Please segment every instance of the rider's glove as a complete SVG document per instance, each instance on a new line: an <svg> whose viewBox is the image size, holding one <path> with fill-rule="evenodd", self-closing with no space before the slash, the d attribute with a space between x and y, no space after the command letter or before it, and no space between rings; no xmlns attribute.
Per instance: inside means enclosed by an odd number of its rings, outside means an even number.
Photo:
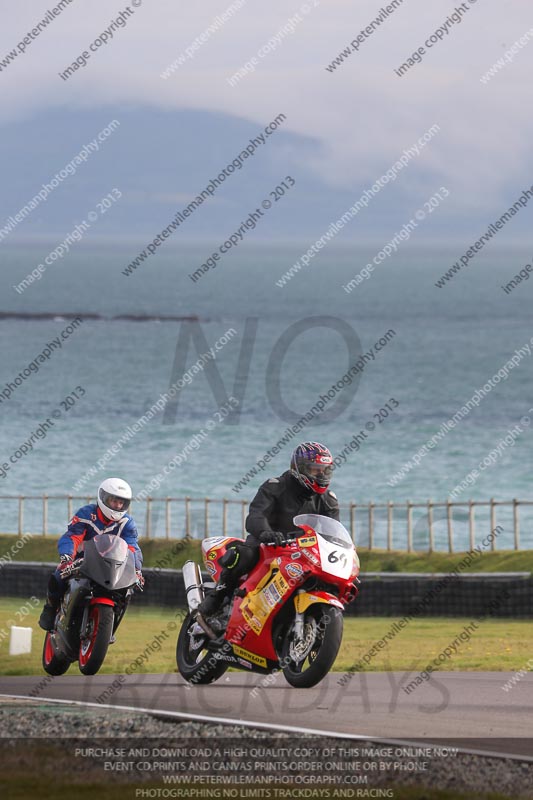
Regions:
<svg viewBox="0 0 533 800"><path fill-rule="evenodd" d="M285 535L278 531L264 531L260 536L260 542L266 544L273 543L279 546L285 541Z"/></svg>
<svg viewBox="0 0 533 800"><path fill-rule="evenodd" d="M141 570L136 570L136 574L137 580L136 584L138 588L142 591L145 583L145 579L142 574Z"/></svg>
<svg viewBox="0 0 533 800"><path fill-rule="evenodd" d="M73 559L72 555L68 554L62 554L60 557L60 562L58 568L60 573L62 577L66 577L70 573L72 569Z"/></svg>

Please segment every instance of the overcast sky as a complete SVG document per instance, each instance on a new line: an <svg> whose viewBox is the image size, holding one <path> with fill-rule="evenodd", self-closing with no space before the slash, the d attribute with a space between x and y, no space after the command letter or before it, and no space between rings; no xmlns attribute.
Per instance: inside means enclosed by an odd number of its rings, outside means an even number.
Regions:
<svg viewBox="0 0 533 800"><path fill-rule="evenodd" d="M75 0L0 75L3 123L31 117L46 108L93 109L122 106L144 109L197 109L221 112L264 124L283 111L288 116L284 129L314 138L318 146L301 153L307 167L333 188L349 189L374 179L435 122L442 130L422 154L416 179L430 192L443 183L454 189L454 209L487 209L487 223L533 182L532 133L530 92L533 57L533 16L524 0L468 0L462 22L449 27L449 33L400 79L394 72L461 4L444 0L406 0L332 73L324 68L378 15L383 3L377 0L248 1L165 81L160 75L230 4L230 0L206 0L197 4L164 0L142 0L123 28L65 83L57 76L110 25L126 5L118 0L85 3ZM0 62L53 6L52 0L33 0L29 2L1 2ZM226 81L298 13L302 19L271 53L260 59L256 70L231 87ZM532 30L532 38L486 86L479 79L520 37Z"/></svg>

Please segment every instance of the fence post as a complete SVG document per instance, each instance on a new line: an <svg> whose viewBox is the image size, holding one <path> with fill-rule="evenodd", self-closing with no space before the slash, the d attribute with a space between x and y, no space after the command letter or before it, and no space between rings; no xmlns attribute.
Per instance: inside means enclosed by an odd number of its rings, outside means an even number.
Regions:
<svg viewBox="0 0 533 800"><path fill-rule="evenodd" d="M514 547L515 551L520 549L520 530L519 511L518 509L519 503L517 499L513 499L513 511L514 533Z"/></svg>
<svg viewBox="0 0 533 800"><path fill-rule="evenodd" d="M489 506L491 532L497 528L497 505L513 505L513 520L514 550L519 551L521 546L520 515L520 506L522 502L518 498L503 502L490 497L490 501L479 502L471 500L460 503L455 503L448 499L445 503L446 510L449 553L454 553L453 507L457 505L468 505L469 545L471 550L475 547L476 505ZM146 500L146 539L153 538L152 523L153 500L165 501L165 537L168 541L172 535L172 497L154 498L150 496ZM392 552L394 545L393 539L395 502L388 500L386 504L387 510L387 550ZM376 546L375 509L377 505L370 500L368 507L369 541L368 547L372 551ZM435 504L431 499L427 499L429 539L429 552L435 552L434 508ZM413 552L413 526L412 511L417 504L407 499L407 552ZM18 514L17 529L19 537L23 535L25 520L25 503L27 496L19 495L10 499L18 499ZM41 497L42 503L42 536L49 535L49 495L44 493ZM352 540L356 544L356 515L357 503L351 500L349 504L350 532ZM185 537L191 539L191 497L185 497ZM215 502L222 502L222 534L227 537L228 525L228 505L233 501L223 498ZM210 503L214 501L206 496L205 501L205 537L210 536ZM67 500L67 509L69 521L72 517L74 495L69 494L51 497L62 501ZM247 501L241 499L242 535L246 534L245 525ZM497 550L494 537L491 543L491 550Z"/></svg>
<svg viewBox="0 0 533 800"><path fill-rule="evenodd" d="M43 536L47 536L48 524L48 495L44 495L43 498Z"/></svg>
<svg viewBox="0 0 533 800"><path fill-rule="evenodd" d="M494 498L491 498L490 503L490 530L491 532L495 529L496 525L496 520L495 503ZM495 551L495 538L493 537L491 544L491 551Z"/></svg>
<svg viewBox="0 0 533 800"><path fill-rule="evenodd" d="M473 550L475 545L475 515L474 505L472 499L469 502L469 544L470 550Z"/></svg>
<svg viewBox="0 0 533 800"><path fill-rule="evenodd" d="M171 521L171 502L170 497L167 496L166 500L165 515L165 535L167 540L170 539Z"/></svg>
<svg viewBox="0 0 533 800"><path fill-rule="evenodd" d="M186 497L185 500L185 537L188 541L191 538L190 533L190 497Z"/></svg>
<svg viewBox="0 0 533 800"><path fill-rule="evenodd" d="M223 530L223 536L226 537L227 533L227 510L228 502L226 498L224 498L223 501L223 517L222 521L223 525L222 524Z"/></svg>
<svg viewBox="0 0 533 800"><path fill-rule="evenodd" d="M243 500L242 503L242 528L243 538L246 538L246 527L245 529L246 513L247 501Z"/></svg>
<svg viewBox="0 0 533 800"><path fill-rule="evenodd" d="M448 498L446 506L447 508L447 519L448 541L448 548L450 553L454 553L453 534L453 530L451 510L451 504Z"/></svg>
<svg viewBox="0 0 533 800"><path fill-rule="evenodd" d="M209 504L210 500L206 496L205 501L204 517L205 525L205 538L209 538Z"/></svg>
<svg viewBox="0 0 533 800"><path fill-rule="evenodd" d="M146 523L145 530L146 538L150 540L151 534L151 506L152 498L148 497L146 500L147 505L146 506Z"/></svg>
<svg viewBox="0 0 533 800"><path fill-rule="evenodd" d="M432 553L434 552L434 539L433 516L433 504L430 498L428 501L428 513L429 535L429 552Z"/></svg>
<svg viewBox="0 0 533 800"><path fill-rule="evenodd" d="M23 535L24 511L24 496L19 496L18 507L18 533L19 537Z"/></svg>

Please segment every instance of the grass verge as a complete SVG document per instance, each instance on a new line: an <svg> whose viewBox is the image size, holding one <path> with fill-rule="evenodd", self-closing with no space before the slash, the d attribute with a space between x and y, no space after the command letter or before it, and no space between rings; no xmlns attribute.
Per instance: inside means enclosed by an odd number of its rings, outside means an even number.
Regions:
<svg viewBox="0 0 533 800"><path fill-rule="evenodd" d="M128 667L131 674L146 673L167 673L176 671L175 651L180 619L174 609L147 607L137 609L131 606L118 631L116 643L110 646L106 660L99 673L122 674ZM519 671L530 658L530 621L486 618L468 641L461 642L454 655L443 662L442 670L456 670ZM433 617L415 619L395 636L383 649L379 649L364 671L417 671L422 669L458 637L470 619ZM37 623L41 607L33 608L30 603L19 598L0 598L0 675L45 675L41 665L41 654L44 635ZM333 670L340 672L346 672L392 629L394 618L362 617L358 618L345 618L343 642ZM31 627L33 631L33 648L31 654L9 656L9 624ZM75 664L70 667L68 674L79 674ZM24 606L29 612L18 618ZM147 656L141 662L140 657L144 652Z"/></svg>

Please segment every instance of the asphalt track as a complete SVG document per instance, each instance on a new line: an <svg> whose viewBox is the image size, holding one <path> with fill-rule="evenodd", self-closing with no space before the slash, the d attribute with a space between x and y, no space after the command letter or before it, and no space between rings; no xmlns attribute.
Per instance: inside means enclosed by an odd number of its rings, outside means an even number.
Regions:
<svg viewBox="0 0 533 800"><path fill-rule="evenodd" d="M42 701L48 699L125 707L167 714L175 718L198 719L230 723L237 722L280 730L284 728L367 739L428 744L444 743L467 750L529 757L533 762L533 673L527 675L506 693L501 687L514 673L492 672L440 672L408 694L402 689L414 676L404 673L355 673L341 686L342 673L332 673L313 689L297 690L288 685L282 675L263 676L239 672L226 673L217 683L207 686L189 686L179 674L101 675L86 677L76 673L74 664L67 675L53 678L45 676L0 676L0 694L21 697L33 696Z"/></svg>

